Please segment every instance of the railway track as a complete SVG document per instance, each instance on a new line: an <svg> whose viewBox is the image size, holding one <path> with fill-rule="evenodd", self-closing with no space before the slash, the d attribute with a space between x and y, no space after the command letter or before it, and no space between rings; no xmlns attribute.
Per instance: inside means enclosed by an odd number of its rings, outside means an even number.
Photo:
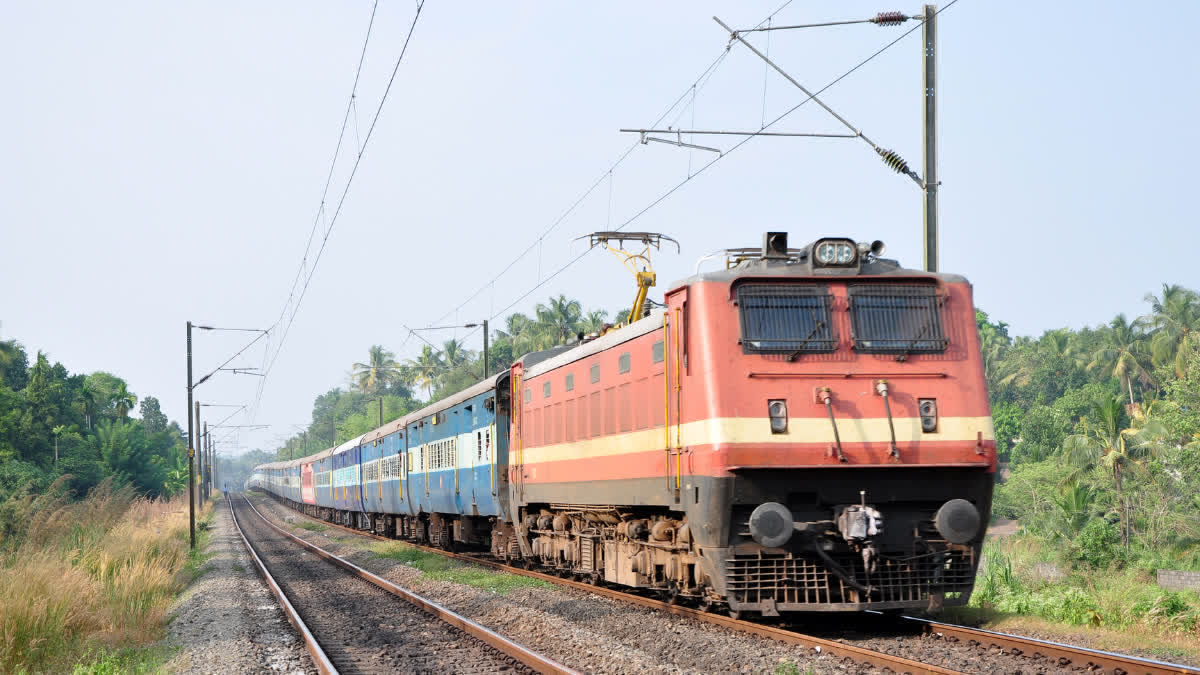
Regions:
<svg viewBox="0 0 1200 675"><path fill-rule="evenodd" d="M257 566L300 635L318 670L323 673L421 672L454 673L572 673L576 672L533 652L464 617L393 584L276 527L245 498L228 501L235 526Z"/></svg>
<svg viewBox="0 0 1200 675"><path fill-rule="evenodd" d="M894 630L899 625L955 648L966 647L987 654L995 653L1025 661L1034 670L1082 671L1132 675L1138 674L1157 675L1176 673L1200 675L1200 670L1183 665L1119 654L1021 636L996 632L913 617L903 616L887 621ZM508 565L480 554L454 553L440 549L406 542L422 550L458 560L533 578L645 607L806 648L844 660L901 673L952 673L957 671L804 633L788 628L735 619L603 586L599 586ZM331 527L382 541L397 541L391 538L319 520Z"/></svg>

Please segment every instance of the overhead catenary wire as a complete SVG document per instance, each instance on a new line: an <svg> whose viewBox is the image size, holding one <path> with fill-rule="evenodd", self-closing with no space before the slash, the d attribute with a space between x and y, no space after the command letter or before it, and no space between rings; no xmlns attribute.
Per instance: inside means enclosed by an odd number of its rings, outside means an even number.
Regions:
<svg viewBox="0 0 1200 675"><path fill-rule="evenodd" d="M511 270L522 259L541 245L542 241L573 213L606 179L610 179L612 172L629 157L641 142L637 141L629 145L622 154L585 189L569 207L563 212L523 250L509 262L496 274L453 309L436 319L435 322L440 322L464 307ZM712 74L728 55L729 49L724 49L702 72L660 115L652 126L656 126L661 123L689 96L694 97L698 89L702 89ZM761 26L767 23L776 15L788 7L795 0L787 0L756 25ZM679 118L688 107L684 107L675 120ZM492 319L497 315L493 312Z"/></svg>
<svg viewBox="0 0 1200 675"><path fill-rule="evenodd" d="M275 350L266 365L256 398L254 413L256 416L267 379L282 350L324 251L342 210L362 160L390 94L400 67L406 54L424 5L423 0L416 5L416 10L399 54L396 60L382 96L365 135L355 155L355 159L336 207L325 231L311 267L304 277L304 281ZM277 324L287 312L288 305L286 302ZM324 211L325 200L323 196L320 211ZM357 86L358 74L356 72L355 87ZM359 71L363 61L360 55ZM371 21L373 25L374 9Z"/></svg>
<svg viewBox="0 0 1200 675"><path fill-rule="evenodd" d="M360 53L350 94L347 103L334 151L320 200L317 213L314 217L306 247L289 293L289 297L274 325L280 324L306 267L307 259L318 225L321 221L325 203L340 153L351 110L354 106L359 79L372 32L375 17L378 6L378 0L374 0L365 38Z"/></svg>
<svg viewBox="0 0 1200 675"><path fill-rule="evenodd" d="M728 150L703 165L694 173L668 189L614 229L616 231L622 230L669 197L689 182L757 136L762 135L768 129L849 76L907 37L919 28L920 23L889 42L828 83L773 119L758 133L750 133ZM586 256L592 249L588 249L579 254L551 273L508 305L489 318L493 320L511 309L540 288ZM944 6L938 9L934 16L941 14L960 0L952 0Z"/></svg>

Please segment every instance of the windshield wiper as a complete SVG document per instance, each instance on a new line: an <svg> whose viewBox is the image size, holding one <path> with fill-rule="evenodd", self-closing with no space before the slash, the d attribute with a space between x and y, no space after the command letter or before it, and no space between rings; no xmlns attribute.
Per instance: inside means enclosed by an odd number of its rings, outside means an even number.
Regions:
<svg viewBox="0 0 1200 675"><path fill-rule="evenodd" d="M798 348L788 356L788 362L794 362L805 350L809 343L814 339L820 330L824 327L825 323L823 320L818 320L809 335L801 341Z"/></svg>
<svg viewBox="0 0 1200 675"><path fill-rule="evenodd" d="M910 354L912 349L920 342L922 337L932 326L934 317L930 316L924 324L919 332L914 336L912 340L904 349L902 353L897 355L896 360L900 362L905 361Z"/></svg>

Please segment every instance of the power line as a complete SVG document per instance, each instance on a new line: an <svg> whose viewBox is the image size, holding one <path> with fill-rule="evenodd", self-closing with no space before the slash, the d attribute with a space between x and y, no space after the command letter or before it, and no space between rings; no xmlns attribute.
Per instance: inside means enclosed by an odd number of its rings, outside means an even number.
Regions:
<svg viewBox="0 0 1200 675"><path fill-rule="evenodd" d="M612 172L626 160L641 143L637 141L629 146L583 193L522 251L514 258L498 273L487 282L482 285L463 302L434 321L440 322L463 308L508 272L521 260L539 246L546 237L564 221L599 187L607 180L611 181ZM690 95L694 104L696 92L705 85L730 51L725 48L704 70L657 119L652 126L657 126ZM760 27L767 23L777 14L789 6L795 0L787 0L755 26Z"/></svg>
<svg viewBox="0 0 1200 675"><path fill-rule="evenodd" d="M343 142L350 114L353 108L362 67L369 42L379 0L375 0L370 17L366 35L364 39L351 90L328 173L321 197L317 213L314 217L313 223L303 256L290 290L288 299L273 326L278 326L281 322L305 268L308 256L317 227L323 213L326 199Z"/></svg>
<svg viewBox="0 0 1200 675"><path fill-rule="evenodd" d="M754 138L758 136L788 116L873 60L919 28L921 24L917 24L827 84L772 120L757 132L749 134L729 149L701 167L642 208L613 230L618 231L622 230L663 201L689 182ZM493 320L509 310L587 255L591 249L587 249L569 261L536 284L507 306L491 316L488 320ZM960 0L952 0L936 12L935 16L943 12Z"/></svg>
<svg viewBox="0 0 1200 675"><path fill-rule="evenodd" d="M291 327L298 312L340 214L366 150L391 91L400 66L408 48L424 4L423 0L417 4L415 13L400 53L397 58L385 89L370 125L355 156L355 160L337 205L327 227L311 267L305 276L304 282L275 351L266 366L256 399L255 415L259 406L266 381L285 343ZM281 321L289 305L285 303L284 308L276 325ZM320 212L323 214L325 201L323 196ZM355 87L359 77L356 72ZM360 56L360 69L362 63ZM343 122L343 134L345 126ZM373 9L372 24L374 16Z"/></svg>

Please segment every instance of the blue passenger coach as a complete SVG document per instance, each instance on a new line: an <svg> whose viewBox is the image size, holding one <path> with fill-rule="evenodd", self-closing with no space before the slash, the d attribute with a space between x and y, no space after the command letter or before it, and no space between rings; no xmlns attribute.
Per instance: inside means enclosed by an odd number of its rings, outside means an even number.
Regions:
<svg viewBox="0 0 1200 675"><path fill-rule="evenodd" d="M486 544L491 520L502 519L506 505L508 449L506 392L508 372L489 378L457 394L334 447L299 460L266 464L256 469L268 478L261 487L301 507L309 514L346 525L451 546L455 543Z"/></svg>

